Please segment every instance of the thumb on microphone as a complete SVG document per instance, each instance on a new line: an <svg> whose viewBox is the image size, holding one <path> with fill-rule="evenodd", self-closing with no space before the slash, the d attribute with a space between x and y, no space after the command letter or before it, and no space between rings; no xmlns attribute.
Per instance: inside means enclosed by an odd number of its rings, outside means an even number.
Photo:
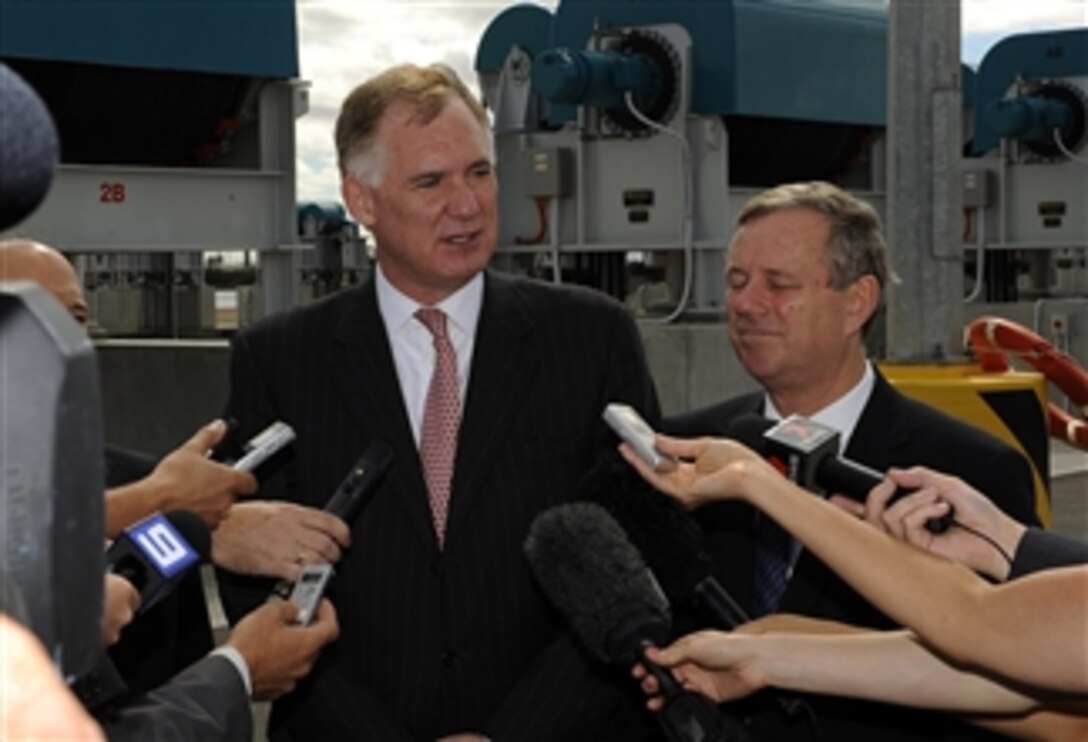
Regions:
<svg viewBox="0 0 1088 742"><path fill-rule="evenodd" d="M696 692L717 703L743 698L766 686L768 677L761 667L756 650L759 644L755 636L709 630L703 630L683 637L664 649L649 647L646 651L646 660L669 670L685 690ZM643 691L652 696L648 704L652 711L659 709L662 704L657 681L649 672L641 676Z"/></svg>

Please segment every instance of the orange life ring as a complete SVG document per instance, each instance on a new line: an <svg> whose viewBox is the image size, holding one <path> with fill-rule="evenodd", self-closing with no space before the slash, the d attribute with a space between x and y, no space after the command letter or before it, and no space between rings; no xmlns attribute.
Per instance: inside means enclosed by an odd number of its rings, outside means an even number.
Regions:
<svg viewBox="0 0 1088 742"><path fill-rule="evenodd" d="M1069 398L1071 403L1079 407L1083 416L1088 413L1088 372L1081 368L1074 359L1059 350L1042 337L1022 326L1002 318L984 316L977 319L968 326L967 341L985 371L1002 372L1012 368L1005 354L1012 354L1040 372ZM1048 406L1048 423L1051 436L1063 440L1088 451L1088 422L1074 417L1051 401Z"/></svg>

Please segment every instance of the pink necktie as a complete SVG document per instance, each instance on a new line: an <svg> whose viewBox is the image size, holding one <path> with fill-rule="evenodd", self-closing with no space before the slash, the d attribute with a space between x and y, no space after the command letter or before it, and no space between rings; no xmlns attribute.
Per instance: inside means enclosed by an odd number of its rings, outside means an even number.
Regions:
<svg viewBox="0 0 1088 742"><path fill-rule="evenodd" d="M457 358L447 333L446 316L442 310L431 308L420 308L415 315L433 335L435 354L435 365L425 402L420 441L420 451L425 480L428 488L434 526L439 548L443 545L447 519L460 416L460 406L457 375Z"/></svg>

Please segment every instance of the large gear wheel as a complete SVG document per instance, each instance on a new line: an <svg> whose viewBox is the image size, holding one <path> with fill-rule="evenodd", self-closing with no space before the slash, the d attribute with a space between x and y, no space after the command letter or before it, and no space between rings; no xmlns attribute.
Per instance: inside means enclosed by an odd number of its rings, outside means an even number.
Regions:
<svg viewBox="0 0 1088 742"><path fill-rule="evenodd" d="M680 102L682 73L680 58L671 43L660 33L646 29L632 29L619 35L609 48L614 52L628 56L640 56L649 61L657 73L656 83L651 89L640 91L633 96L636 108L652 122L667 123L676 112ZM649 127L637 118L624 106L603 109L604 124L618 133L644 135L653 133Z"/></svg>

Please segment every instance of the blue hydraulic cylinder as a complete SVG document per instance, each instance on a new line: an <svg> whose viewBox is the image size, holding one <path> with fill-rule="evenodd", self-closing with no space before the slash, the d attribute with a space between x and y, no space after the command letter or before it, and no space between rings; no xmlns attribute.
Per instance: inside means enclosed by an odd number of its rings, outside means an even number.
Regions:
<svg viewBox="0 0 1088 742"><path fill-rule="evenodd" d="M532 71L532 84L543 98L555 103L604 107L620 107L624 105L625 94L629 92L638 100L653 99L658 93L662 84L660 71L649 59L637 54L623 54L613 51L591 51L560 48L544 51L538 57Z"/></svg>
<svg viewBox="0 0 1088 742"><path fill-rule="evenodd" d="M1026 96L1017 98L992 101L981 110L982 120L988 128L1002 138L1012 139L1035 144L1047 144L1053 141L1055 129L1062 129L1071 123L1074 113L1066 103L1055 99L1037 96Z"/></svg>

